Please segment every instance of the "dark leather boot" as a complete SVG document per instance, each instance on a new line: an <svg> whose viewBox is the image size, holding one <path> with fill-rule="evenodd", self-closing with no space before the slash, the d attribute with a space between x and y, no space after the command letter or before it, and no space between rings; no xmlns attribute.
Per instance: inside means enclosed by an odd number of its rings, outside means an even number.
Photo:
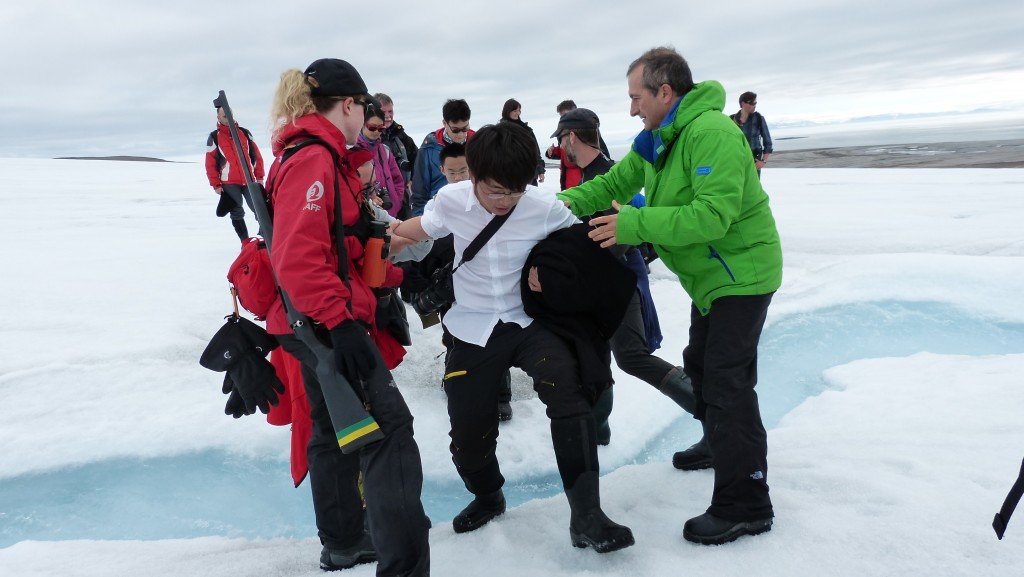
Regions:
<svg viewBox="0 0 1024 577"><path fill-rule="evenodd" d="M455 533L464 533L478 529L496 517L504 513L506 509L506 502L501 489L495 492L483 495L477 495L472 502L453 519L453 529Z"/></svg>
<svg viewBox="0 0 1024 577"><path fill-rule="evenodd" d="M590 547L599 553L611 552L631 546L635 543L633 535L629 528L611 521L600 507L599 477L597 472L587 472L580 476L573 487L565 491L571 507L570 534L573 546L580 548Z"/></svg>
<svg viewBox="0 0 1024 577"><path fill-rule="evenodd" d="M613 406L613 388L609 387L599 396L593 407L593 412L596 425L596 444L606 446L610 444L611 431L609 421L610 416Z"/></svg>

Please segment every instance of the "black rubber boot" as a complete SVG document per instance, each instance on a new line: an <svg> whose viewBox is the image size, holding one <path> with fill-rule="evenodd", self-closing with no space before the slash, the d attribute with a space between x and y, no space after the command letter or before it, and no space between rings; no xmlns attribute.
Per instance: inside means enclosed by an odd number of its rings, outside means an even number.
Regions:
<svg viewBox="0 0 1024 577"><path fill-rule="evenodd" d="M244 220L231 220L233 228L238 236L242 242L245 242L249 237L246 224Z"/></svg>
<svg viewBox="0 0 1024 577"><path fill-rule="evenodd" d="M674 467L681 470L692 471L706 469L712 467L712 456L710 448L707 442L707 432L703 422L704 434L699 441L684 451L677 452L673 455L672 462Z"/></svg>
<svg viewBox="0 0 1024 577"><path fill-rule="evenodd" d="M453 529L455 533L464 533L478 529L496 517L504 513L506 509L506 502L501 489L495 492L483 495L477 495L472 502L453 519Z"/></svg>
<svg viewBox="0 0 1024 577"><path fill-rule="evenodd" d="M575 547L591 547L599 553L614 551L633 545L634 539L631 530L610 520L600 508L599 479L599 468L595 438L595 423L592 415L565 419L555 419L551 421L552 440L559 471L571 509L570 538Z"/></svg>
<svg viewBox="0 0 1024 577"><path fill-rule="evenodd" d="M696 409L696 400L691 381L689 377L684 373L683 368L677 366L668 373L663 379L658 390L671 399L688 413L694 416Z"/></svg>
<svg viewBox="0 0 1024 577"><path fill-rule="evenodd" d="M369 535L364 533L363 538L354 546L342 549L332 549L325 546L322 550L320 562L320 568L325 571L332 571L348 569L360 564L373 562L377 560L376 552Z"/></svg>
<svg viewBox="0 0 1024 577"><path fill-rule="evenodd" d="M606 446L610 444L611 431L609 420L613 405L613 388L609 387L599 396L592 409L596 425L596 444Z"/></svg>
<svg viewBox="0 0 1024 577"><path fill-rule="evenodd" d="M571 507L570 536L574 546L580 548L590 547L599 553L611 552L631 546L636 542L629 528L611 521L600 507L599 477L597 472L587 472L579 477L572 489L565 490Z"/></svg>
<svg viewBox="0 0 1024 577"><path fill-rule="evenodd" d="M733 541L743 535L755 535L770 531L773 522L772 518L749 521L733 521L724 519L706 513L685 522L683 536L688 541L705 545L718 545Z"/></svg>
<svg viewBox="0 0 1024 577"><path fill-rule="evenodd" d="M510 421L513 415L512 408L510 403L511 399L511 379L510 370L506 369L503 379L499 389L498 414L499 421Z"/></svg>

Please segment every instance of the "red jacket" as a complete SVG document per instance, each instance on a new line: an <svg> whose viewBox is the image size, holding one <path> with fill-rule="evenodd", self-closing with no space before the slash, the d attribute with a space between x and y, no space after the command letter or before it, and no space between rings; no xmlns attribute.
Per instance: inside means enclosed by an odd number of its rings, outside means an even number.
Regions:
<svg viewBox="0 0 1024 577"><path fill-rule="evenodd" d="M580 183L582 176L580 168L570 161L564 151L559 146L552 146L546 154L547 157L553 159L557 158L560 159L560 168L561 172L560 181L561 190L565 190L576 186Z"/></svg>
<svg viewBox="0 0 1024 577"><path fill-rule="evenodd" d="M223 184L231 184L246 185L244 170L238 161L238 157L232 139L229 127L218 123L217 129L211 132L208 138L205 163L208 178L211 186L215 189ZM237 125L243 150L248 157L249 165L253 167L254 178L261 182L264 177L264 167L262 158L250 132Z"/></svg>
<svg viewBox="0 0 1024 577"><path fill-rule="evenodd" d="M359 218L362 204L361 184L355 171L344 160L347 153L344 135L324 117L315 113L301 117L283 129L274 143L276 160L270 170L271 202L273 209L273 239L271 262L279 284L289 296L296 309L330 330L345 320L354 319L373 326L377 298L361 278L364 248L355 236L346 235L344 239L348 259L349 277L348 287L337 274L337 253L332 234L334 228L335 178L341 175L339 186L344 226L354 226ZM319 138L329 143L338 155L342 166L340 171L335 167L331 153L322 145L305 146L282 164L279 159L287 146L310 138ZM279 300L267 315L267 330L272 334L288 334L292 333ZM388 262L386 286L397 286L402 280L402 271Z"/></svg>

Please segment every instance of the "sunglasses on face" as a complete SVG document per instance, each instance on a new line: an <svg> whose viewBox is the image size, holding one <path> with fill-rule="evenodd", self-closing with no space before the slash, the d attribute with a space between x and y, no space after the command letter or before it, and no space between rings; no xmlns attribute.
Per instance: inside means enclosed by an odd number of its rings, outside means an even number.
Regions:
<svg viewBox="0 0 1024 577"><path fill-rule="evenodd" d="M365 124L365 128L370 131L375 132L380 132L384 130L384 126L382 125L377 125Z"/></svg>
<svg viewBox="0 0 1024 577"><path fill-rule="evenodd" d="M470 129L469 125L468 124L464 127L459 128L449 125L448 126L450 132L454 134L458 134L466 132Z"/></svg>

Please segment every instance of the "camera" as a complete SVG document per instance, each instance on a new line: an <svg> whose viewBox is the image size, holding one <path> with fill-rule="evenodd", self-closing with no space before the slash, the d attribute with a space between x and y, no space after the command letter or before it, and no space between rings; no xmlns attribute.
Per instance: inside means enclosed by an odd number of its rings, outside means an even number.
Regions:
<svg viewBox="0 0 1024 577"><path fill-rule="evenodd" d="M393 205L390 195L386 187L383 187L376 183L371 183L364 186L363 190L364 196L371 203L374 195L379 197L382 202L380 207L385 210L390 210Z"/></svg>
<svg viewBox="0 0 1024 577"><path fill-rule="evenodd" d="M446 307L450 307L455 300L454 291L452 262L434 271L431 278L429 287L415 296L412 300L413 309L421 316L426 316L439 311Z"/></svg>
<svg viewBox="0 0 1024 577"><path fill-rule="evenodd" d="M411 162L407 159L402 158L398 163L399 169L404 172L411 172L413 167Z"/></svg>

